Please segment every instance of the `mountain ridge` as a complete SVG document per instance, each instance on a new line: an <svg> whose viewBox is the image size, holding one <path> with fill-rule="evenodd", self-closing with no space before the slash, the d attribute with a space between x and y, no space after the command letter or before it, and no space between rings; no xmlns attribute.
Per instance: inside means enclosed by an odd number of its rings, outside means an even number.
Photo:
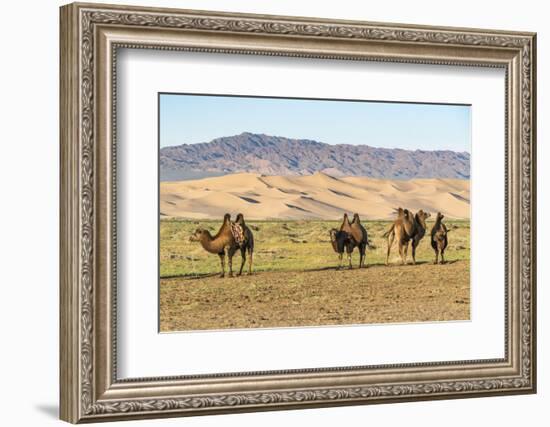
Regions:
<svg viewBox="0 0 550 427"><path fill-rule="evenodd" d="M322 172L331 176L364 176L381 179L404 179L437 178L470 179L470 154L466 152L457 152L449 150L414 150L379 148L368 145L337 144L333 145L309 139L297 139L246 132L236 135L216 138L209 142L163 147L160 151L160 161L161 181L174 181L245 172L257 173L267 175L310 175L316 172Z"/></svg>

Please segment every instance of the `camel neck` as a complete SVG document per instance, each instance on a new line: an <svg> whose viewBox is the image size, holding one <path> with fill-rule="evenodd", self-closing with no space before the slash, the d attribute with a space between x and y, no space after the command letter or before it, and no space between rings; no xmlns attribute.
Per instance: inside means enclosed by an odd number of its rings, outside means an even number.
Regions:
<svg viewBox="0 0 550 427"><path fill-rule="evenodd" d="M200 242L204 249L208 251L212 248L212 244L213 238L211 234L208 230L205 230L201 236L200 241Z"/></svg>
<svg viewBox="0 0 550 427"><path fill-rule="evenodd" d="M416 219L419 224L425 229L426 228L426 224L424 219L421 219L421 218L417 216Z"/></svg>

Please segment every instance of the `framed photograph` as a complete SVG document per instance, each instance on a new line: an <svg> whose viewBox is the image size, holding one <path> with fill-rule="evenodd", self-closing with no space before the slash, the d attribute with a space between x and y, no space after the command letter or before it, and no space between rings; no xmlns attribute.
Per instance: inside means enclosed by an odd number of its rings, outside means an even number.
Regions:
<svg viewBox="0 0 550 427"><path fill-rule="evenodd" d="M73 423L222 413L530 393L536 392L536 197L535 34L529 33L88 4L73 4L61 7L61 82L60 86L61 182L60 418Z"/></svg>

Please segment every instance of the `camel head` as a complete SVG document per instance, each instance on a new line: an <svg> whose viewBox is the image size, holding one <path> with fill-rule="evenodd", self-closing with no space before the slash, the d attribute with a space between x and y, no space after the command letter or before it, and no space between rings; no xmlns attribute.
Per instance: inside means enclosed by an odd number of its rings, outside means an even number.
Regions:
<svg viewBox="0 0 550 427"><path fill-rule="evenodd" d="M429 212L426 212L421 209L421 210L418 211L416 215L416 219L424 226L425 226L425 221L432 216L431 215Z"/></svg>
<svg viewBox="0 0 550 427"><path fill-rule="evenodd" d="M440 212L437 213L436 221L439 221L443 219L444 217L444 215Z"/></svg>
<svg viewBox="0 0 550 427"><path fill-rule="evenodd" d="M360 219L358 214L356 212L353 217L353 223L360 223Z"/></svg>
<svg viewBox="0 0 550 427"><path fill-rule="evenodd" d="M192 242L196 242L201 241L203 237L208 231L204 229L200 228L197 228L194 233L189 237L189 241Z"/></svg>
<svg viewBox="0 0 550 427"><path fill-rule="evenodd" d="M333 228L329 232L332 246L335 252L341 254L344 252L346 245L349 241L349 235L347 232L339 230Z"/></svg>
<svg viewBox="0 0 550 427"><path fill-rule="evenodd" d="M240 224L244 224L244 217L242 213L239 213L236 218L235 222L239 223Z"/></svg>

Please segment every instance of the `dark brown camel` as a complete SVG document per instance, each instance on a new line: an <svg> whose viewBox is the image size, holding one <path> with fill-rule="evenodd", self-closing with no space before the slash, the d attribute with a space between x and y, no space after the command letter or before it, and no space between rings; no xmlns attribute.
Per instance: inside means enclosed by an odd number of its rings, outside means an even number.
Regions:
<svg viewBox="0 0 550 427"><path fill-rule="evenodd" d="M339 230L334 228L329 231L332 246L334 251L339 255L339 264L338 269L341 269L343 265L343 254L345 250L348 255L349 264L349 268L352 268L351 260L351 256L354 247L351 242L351 238L347 232Z"/></svg>
<svg viewBox="0 0 550 427"><path fill-rule="evenodd" d="M431 245L434 250L435 254L435 260L434 264L438 264L439 253L441 256L441 264L445 263L444 257L444 253L446 248L448 244L448 239L447 235L448 231L445 225L441 220L445 217L439 211L437 214L436 221L431 231Z"/></svg>
<svg viewBox="0 0 550 427"><path fill-rule="evenodd" d="M245 223L243 214L239 213L236 218L235 224L239 225L243 236L242 241L237 242L240 248L242 261L238 275L241 275L246 259L246 254L248 251L249 260L249 264L248 275L252 274L253 253L254 249L254 239L253 234L249 227Z"/></svg>
<svg viewBox="0 0 550 427"><path fill-rule="evenodd" d="M225 273L225 255L228 254L229 273L229 277L233 276L232 267L232 259L239 246L235 240L234 236L231 229L231 225L230 214L225 214L223 224L214 237L209 231L201 228L197 229L190 238L190 241L198 241L206 251L211 253L216 254L220 257L221 271L220 277L224 277Z"/></svg>
<svg viewBox="0 0 550 427"><path fill-rule="evenodd" d="M390 252L395 238L397 238L399 253L402 260L402 264L406 264L406 260L408 251L409 241L412 241L412 252L413 264L416 264L416 249L420 241L424 237L426 230L426 219L430 217L430 213L420 210L414 215L407 209L402 209L401 206L398 210L398 216L390 228L383 236L388 238L386 265L388 264Z"/></svg>
<svg viewBox="0 0 550 427"><path fill-rule="evenodd" d="M349 234L351 238L350 243L353 251L353 247L357 246L359 250L360 256L359 268L365 267L365 261L366 257L365 254L367 246L370 246L366 229L362 225L358 214L354 214L353 220L350 224L347 213L345 213L341 227L340 226L340 231L343 231ZM349 256L351 260L351 252Z"/></svg>

